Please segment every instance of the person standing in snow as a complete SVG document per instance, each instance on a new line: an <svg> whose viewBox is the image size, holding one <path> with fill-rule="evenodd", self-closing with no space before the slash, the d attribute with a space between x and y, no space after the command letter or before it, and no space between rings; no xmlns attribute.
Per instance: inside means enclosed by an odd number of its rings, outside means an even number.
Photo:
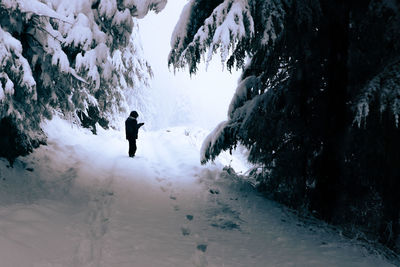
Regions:
<svg viewBox="0 0 400 267"><path fill-rule="evenodd" d="M137 149L136 142L137 137L138 139L138 131L140 127L144 125L144 123L137 123L137 117L139 116L137 112L136 111L132 111L129 116L125 122L126 138L129 142L129 157L134 157Z"/></svg>

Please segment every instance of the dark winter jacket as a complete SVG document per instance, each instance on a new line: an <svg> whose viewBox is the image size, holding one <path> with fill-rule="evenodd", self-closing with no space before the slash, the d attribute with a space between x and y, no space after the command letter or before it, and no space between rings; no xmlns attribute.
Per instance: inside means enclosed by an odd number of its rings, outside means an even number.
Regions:
<svg viewBox="0 0 400 267"><path fill-rule="evenodd" d="M143 123L137 123L137 121L134 117L130 116L125 122L126 138L128 140L138 139L138 131L141 126L145 124Z"/></svg>

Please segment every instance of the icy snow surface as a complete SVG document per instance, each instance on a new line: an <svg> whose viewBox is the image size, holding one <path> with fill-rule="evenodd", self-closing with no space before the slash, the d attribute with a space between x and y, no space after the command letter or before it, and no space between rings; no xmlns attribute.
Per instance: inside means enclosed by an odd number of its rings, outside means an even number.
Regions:
<svg viewBox="0 0 400 267"><path fill-rule="evenodd" d="M42 146L29 156L18 159L13 168L7 168L5 160L0 160L0 266L41 266L135 266L139 267L172 266L391 266L381 256L368 254L367 249L345 238L321 223L305 223L279 205L266 199L255 192L252 187L221 170L222 164L199 166L199 151L202 139L208 133L200 129L180 127L151 132L140 131L137 156L133 159L127 157L127 144L122 133L115 131L100 131L97 137L56 118L44 127L49 137L48 146ZM235 158L231 166L241 169L240 162ZM226 155L220 161L230 161Z"/></svg>

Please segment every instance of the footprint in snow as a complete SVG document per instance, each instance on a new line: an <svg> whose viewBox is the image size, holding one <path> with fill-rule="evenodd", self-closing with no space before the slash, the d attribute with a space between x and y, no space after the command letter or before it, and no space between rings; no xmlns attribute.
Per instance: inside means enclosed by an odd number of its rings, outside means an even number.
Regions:
<svg viewBox="0 0 400 267"><path fill-rule="evenodd" d="M196 250L193 256L192 257L192 261L195 267L204 267L208 266L208 264L206 256L207 244L201 243L196 246Z"/></svg>
<svg viewBox="0 0 400 267"><path fill-rule="evenodd" d="M161 186L160 187L160 188L162 192L166 192L167 190L165 187Z"/></svg>
<svg viewBox="0 0 400 267"><path fill-rule="evenodd" d="M157 177L156 180L157 182L161 182L165 180L165 178L163 178Z"/></svg>
<svg viewBox="0 0 400 267"><path fill-rule="evenodd" d="M244 221L240 218L240 214L239 212L232 209L229 205L219 202L217 207L210 208L207 212L210 221L210 225L216 228L222 229L225 230L237 230L241 231L241 227L240 224Z"/></svg>
<svg viewBox="0 0 400 267"><path fill-rule="evenodd" d="M220 193L218 189L209 189L209 192L212 194L219 194Z"/></svg>
<svg viewBox="0 0 400 267"><path fill-rule="evenodd" d="M181 230L183 236L187 236L190 235L191 231L189 227L185 226L183 226L182 225Z"/></svg>
<svg viewBox="0 0 400 267"><path fill-rule="evenodd" d="M188 225L186 224L185 224L181 227L181 231L183 236L187 236L191 234L191 231ZM193 215L188 214L187 216L186 214L186 218L188 221L192 221L194 217Z"/></svg>
<svg viewBox="0 0 400 267"><path fill-rule="evenodd" d="M207 249L207 244L205 244L201 243L203 244L198 244L197 246L197 250L201 251L201 252L205 253Z"/></svg>
<svg viewBox="0 0 400 267"><path fill-rule="evenodd" d="M214 220L210 225L216 228L222 229L225 230L241 230L240 226L241 225L236 222L227 218L214 218Z"/></svg>

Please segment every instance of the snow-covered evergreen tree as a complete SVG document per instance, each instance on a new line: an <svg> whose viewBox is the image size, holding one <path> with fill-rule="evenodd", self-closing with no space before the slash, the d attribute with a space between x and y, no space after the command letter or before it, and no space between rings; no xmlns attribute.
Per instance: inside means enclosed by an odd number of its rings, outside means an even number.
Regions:
<svg viewBox="0 0 400 267"><path fill-rule="evenodd" d="M201 58L207 61L219 50L222 59L228 67L244 67L242 76L230 106L227 121L220 124L204 142L201 159L203 163L216 157L221 151L234 148L240 142L250 150L249 161L262 165L265 172L260 175L260 187L269 191L279 200L296 207L308 207L321 217L334 222L351 221L358 224L367 224L381 235L383 241L393 245L399 230L400 199L393 188L400 188L398 160L400 160L398 119L399 115L399 103L400 3L394 0L381 1L279 0L223 0L219 1L203 0L190 0L184 9L172 38L169 62L175 68L189 67L189 73L195 73ZM375 208L381 204L385 207L382 213L377 213ZM374 153L383 159L374 162Z"/></svg>
<svg viewBox="0 0 400 267"><path fill-rule="evenodd" d="M149 90L145 90L150 86L150 80L153 74L151 67L148 62L144 58L144 54L139 33L138 24L136 19L134 19L134 26L128 46L122 49L116 50L112 55L112 61L115 67L118 84L115 89L121 91L121 105L116 105L109 103L114 108L122 107L123 111L127 113L133 108L139 112L141 119L147 122L146 125L150 126L152 120L154 109L151 105ZM119 115L120 111L119 110L110 114ZM117 117L112 121L117 121Z"/></svg>
<svg viewBox="0 0 400 267"><path fill-rule="evenodd" d="M21 154L25 154L45 140L40 128L40 123L43 118L50 118L53 109L58 109L65 113L85 115L89 118L95 114L98 121L101 117L105 123L117 112L122 111L127 102L132 101L139 82L147 83L149 67L142 59L137 59L135 54L137 45L134 41L135 37L132 33L137 24L131 17L142 18L151 10L159 12L166 6L166 0L92 0L88 1L72 0L1 0L0 5L0 62L0 130L1 134L0 155L12 159ZM123 56L118 60L118 50ZM125 69L121 71L122 64ZM131 89L124 92L127 87ZM87 114L88 110L93 112Z"/></svg>

